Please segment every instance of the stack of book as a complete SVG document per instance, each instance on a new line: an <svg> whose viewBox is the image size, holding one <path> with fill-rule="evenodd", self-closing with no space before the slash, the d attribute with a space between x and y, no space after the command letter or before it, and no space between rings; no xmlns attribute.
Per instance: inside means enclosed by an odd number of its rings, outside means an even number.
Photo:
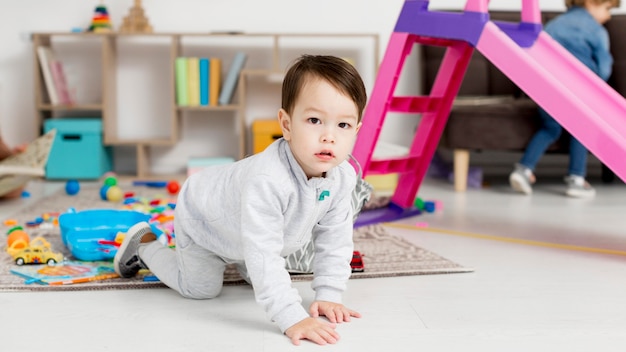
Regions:
<svg viewBox="0 0 626 352"><path fill-rule="evenodd" d="M242 52L238 52L235 56L222 84L222 60L218 58L196 57L178 57L175 62L176 92L176 101L178 106L210 106L227 105L232 103L233 95L239 79L239 75L247 59L247 55Z"/></svg>
<svg viewBox="0 0 626 352"><path fill-rule="evenodd" d="M38 57L50 103L53 105L57 105L62 104L69 105L74 103L74 100L70 93L63 65L55 56L51 48L47 46L39 46L37 49Z"/></svg>

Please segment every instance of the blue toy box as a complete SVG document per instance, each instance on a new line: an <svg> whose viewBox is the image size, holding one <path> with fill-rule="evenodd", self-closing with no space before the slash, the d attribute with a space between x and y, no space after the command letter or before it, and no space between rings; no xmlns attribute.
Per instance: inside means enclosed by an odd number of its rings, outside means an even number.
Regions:
<svg viewBox="0 0 626 352"><path fill-rule="evenodd" d="M54 128L58 129L46 166L46 178L51 179L97 179L112 169L112 151L110 147L104 147L102 140L102 121L97 118L61 118L46 120L44 124L45 133Z"/></svg>
<svg viewBox="0 0 626 352"><path fill-rule="evenodd" d="M135 211L129 210L101 209L91 209L78 212L70 212L64 213L59 216L59 224L61 232L61 238L64 244L70 251L76 259L84 261L102 261L113 260L118 248L113 244L119 231L124 233L133 225L142 221L149 221L150 215ZM154 225L151 225L153 232L158 236L163 232Z"/></svg>

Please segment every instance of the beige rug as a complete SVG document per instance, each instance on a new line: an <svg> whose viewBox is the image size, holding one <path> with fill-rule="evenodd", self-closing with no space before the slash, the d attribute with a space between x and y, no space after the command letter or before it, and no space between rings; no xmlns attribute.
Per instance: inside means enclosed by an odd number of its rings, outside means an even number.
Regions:
<svg viewBox="0 0 626 352"><path fill-rule="evenodd" d="M361 273L353 273L352 278L375 278L414 275L460 273L473 271L436 254L418 247L401 238L390 235L382 225L371 225L355 229L354 234L355 249L364 254L365 271ZM10 256L5 251L6 241L0 242L0 291L47 291L132 289L165 287L162 283L145 281L142 276L129 279L118 278L79 284L54 286L35 284L25 284L24 279L10 272L11 268L15 267ZM120 204L103 201L99 196L99 188L83 188L77 196L68 196L62 190L20 211L11 218L22 224L48 213L64 212L71 207L79 210L102 208L120 208ZM42 236L47 239L55 250L63 253L67 259L74 259L60 239L60 231L57 226L49 229L33 228L26 229L31 237ZM126 191L133 191L137 197L147 202L152 199L166 199L174 201L164 190L145 187L129 187L121 187ZM245 284L234 269L228 268L225 277L225 285ZM292 275L292 280L297 281L311 280L313 275Z"/></svg>

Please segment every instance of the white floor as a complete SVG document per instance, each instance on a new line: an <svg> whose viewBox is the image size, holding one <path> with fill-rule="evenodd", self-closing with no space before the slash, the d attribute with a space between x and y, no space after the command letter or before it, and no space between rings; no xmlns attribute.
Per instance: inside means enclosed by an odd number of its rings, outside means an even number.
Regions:
<svg viewBox="0 0 626 352"><path fill-rule="evenodd" d="M475 273L358 280L350 280L344 303L363 313L363 318L338 326L341 339L336 345L320 346L305 342L297 348L269 322L254 301L250 287L226 287L219 298L206 301L186 300L169 289L51 293L0 293L0 351L41 350L54 351L403 351L625 351L626 344L626 186L620 182L609 185L595 184L599 195L593 200L569 199L561 195L564 186L556 183L537 186L531 198L514 194L503 184L461 194L453 192L450 184L430 181L421 188L420 197L443 202L444 210L401 221L406 228L388 226L390 231L463 265L475 268ZM32 184L32 199L0 204L0 218L6 216L51 187ZM307 304L311 302L312 294L308 283L295 283ZM426 223L434 230L409 228L418 223ZM546 243L558 244L547 248Z"/></svg>

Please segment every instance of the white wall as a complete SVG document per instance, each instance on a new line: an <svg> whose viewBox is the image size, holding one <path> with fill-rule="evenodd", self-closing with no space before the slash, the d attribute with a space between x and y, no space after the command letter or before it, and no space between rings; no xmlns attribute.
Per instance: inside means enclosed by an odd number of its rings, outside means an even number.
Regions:
<svg viewBox="0 0 626 352"><path fill-rule="evenodd" d="M143 4L149 19L156 31L181 32L201 32L223 30L241 30L247 32L379 33L381 57L404 0L369 1L355 0L265 0L144 0ZM66 31L74 27L88 27L94 8L101 1L73 0L0 0L0 76L0 132L5 140L11 145L28 142L36 137L33 83L33 65L32 48L27 33L37 31ZM382 139L407 144L412 136L401 131L411 131L417 123L417 118L395 119L384 127ZM132 0L110 0L105 1L116 29L133 4ZM399 92L415 90L419 78L412 67L408 67L400 81ZM430 9L460 9L465 5L465 0L432 0ZM522 1L502 0L493 0L490 8L512 10L519 9ZM540 7L546 10L563 10L563 0L541 0ZM368 87L371 91L371 82Z"/></svg>

